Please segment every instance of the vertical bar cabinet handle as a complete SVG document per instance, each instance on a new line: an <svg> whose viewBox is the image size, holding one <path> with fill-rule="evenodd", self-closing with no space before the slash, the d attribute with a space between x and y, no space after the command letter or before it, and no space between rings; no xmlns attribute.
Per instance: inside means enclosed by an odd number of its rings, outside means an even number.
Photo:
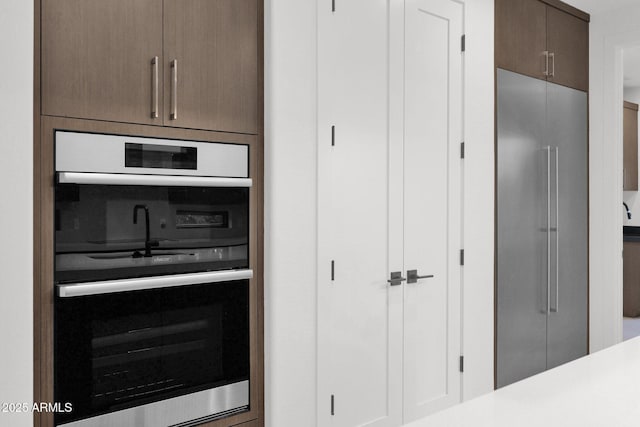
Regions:
<svg viewBox="0 0 640 427"><path fill-rule="evenodd" d="M551 52L553 53L549 53L549 57L551 60L551 70L550 75L551 77L555 77L555 53Z"/></svg>
<svg viewBox="0 0 640 427"><path fill-rule="evenodd" d="M159 65L158 63L159 59L157 55L151 60L152 68L152 95L151 118L155 119L159 117L158 109L159 77L158 69Z"/></svg>
<svg viewBox="0 0 640 427"><path fill-rule="evenodd" d="M549 76L549 53L548 51L544 51L543 54L545 58L545 68L543 72L544 77L545 76Z"/></svg>
<svg viewBox="0 0 640 427"><path fill-rule="evenodd" d="M559 147L555 147L555 186L556 198L555 203L556 227L555 225L556 239L556 293L555 308L551 307L551 312L558 312L559 308Z"/></svg>
<svg viewBox="0 0 640 427"><path fill-rule="evenodd" d="M178 70L177 59L173 59L170 64L171 68L171 107L170 120L177 120L177 96L178 74Z"/></svg>
<svg viewBox="0 0 640 427"><path fill-rule="evenodd" d="M551 290L550 286L551 280L551 209L551 146L546 146L547 156L547 313L549 313L551 309Z"/></svg>

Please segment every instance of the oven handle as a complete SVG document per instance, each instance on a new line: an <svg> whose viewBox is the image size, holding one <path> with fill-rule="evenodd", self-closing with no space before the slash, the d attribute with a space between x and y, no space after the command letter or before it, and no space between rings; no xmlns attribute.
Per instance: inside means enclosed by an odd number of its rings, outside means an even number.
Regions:
<svg viewBox="0 0 640 427"><path fill-rule="evenodd" d="M141 290L156 289L168 287L186 286L198 284L222 282L249 279L253 278L253 272L250 268L249 269L234 270L163 276L105 281L58 285L58 296L64 298L114 293Z"/></svg>
<svg viewBox="0 0 640 427"><path fill-rule="evenodd" d="M58 183L69 184L117 185L163 186L205 187L252 187L252 178L232 178L187 176L155 175L119 174L76 172L58 172L57 177Z"/></svg>

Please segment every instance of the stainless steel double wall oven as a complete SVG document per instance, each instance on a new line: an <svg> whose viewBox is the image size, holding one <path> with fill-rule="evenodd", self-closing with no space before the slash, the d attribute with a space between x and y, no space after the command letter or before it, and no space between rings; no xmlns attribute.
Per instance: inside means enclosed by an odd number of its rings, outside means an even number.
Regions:
<svg viewBox="0 0 640 427"><path fill-rule="evenodd" d="M54 424L72 426L189 426L248 409L250 382L250 280L253 276L249 261L250 189L248 145L173 140L59 131L55 135L55 202L54 401L73 403L73 412L56 414Z"/></svg>

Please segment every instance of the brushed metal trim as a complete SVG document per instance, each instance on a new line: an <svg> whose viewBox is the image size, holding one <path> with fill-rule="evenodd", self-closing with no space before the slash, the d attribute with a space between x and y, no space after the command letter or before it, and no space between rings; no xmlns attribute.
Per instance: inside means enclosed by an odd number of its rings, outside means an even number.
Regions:
<svg viewBox="0 0 640 427"><path fill-rule="evenodd" d="M551 145L544 148L547 152L547 231L546 229L547 235L547 313L551 313L551 241Z"/></svg>
<svg viewBox="0 0 640 427"><path fill-rule="evenodd" d="M84 172L130 174L213 177L244 178L249 178L249 146L245 144L226 143L222 141L218 142L202 142L196 141L121 135L87 133L67 131L55 131L55 172ZM129 167L125 165L125 152L127 143L148 144L171 147L188 147L197 149L197 169L184 169L137 167Z"/></svg>
<svg viewBox="0 0 640 427"><path fill-rule="evenodd" d="M249 381L242 381L233 384L181 396L81 420L55 425L67 427L120 427L125 426L148 427L167 427L185 423L195 420L244 408L248 409L249 401Z"/></svg>
<svg viewBox="0 0 640 427"><path fill-rule="evenodd" d="M250 268L240 270L232 270L174 275L158 276L141 278L79 283L73 284L58 285L57 290L58 296L62 298L66 298L122 292L180 286L186 286L198 284L223 282L228 281L249 279L253 278L253 272Z"/></svg>
<svg viewBox="0 0 640 427"><path fill-rule="evenodd" d="M556 220L555 231L556 235L555 248L556 261L555 266L555 276L556 293L555 308L551 306L551 312L557 313L559 309L559 267L560 263L559 252L560 243L559 234L559 218L560 212L559 205L560 201L559 194L559 147L555 146L555 212Z"/></svg>
<svg viewBox="0 0 640 427"><path fill-rule="evenodd" d="M120 174L76 172L59 172L57 175L59 183L106 185L129 185L152 186L174 186L197 187L237 187L250 188L252 185L252 178L229 178L182 176L156 175Z"/></svg>

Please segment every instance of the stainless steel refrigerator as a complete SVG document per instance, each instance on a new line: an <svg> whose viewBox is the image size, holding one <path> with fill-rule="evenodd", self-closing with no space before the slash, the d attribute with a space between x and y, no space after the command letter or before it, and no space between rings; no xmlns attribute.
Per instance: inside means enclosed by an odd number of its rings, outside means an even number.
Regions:
<svg viewBox="0 0 640 427"><path fill-rule="evenodd" d="M575 359L587 354L588 292L588 126L587 93L555 84L499 69L497 73L497 284L496 367L497 387L501 387Z"/></svg>

